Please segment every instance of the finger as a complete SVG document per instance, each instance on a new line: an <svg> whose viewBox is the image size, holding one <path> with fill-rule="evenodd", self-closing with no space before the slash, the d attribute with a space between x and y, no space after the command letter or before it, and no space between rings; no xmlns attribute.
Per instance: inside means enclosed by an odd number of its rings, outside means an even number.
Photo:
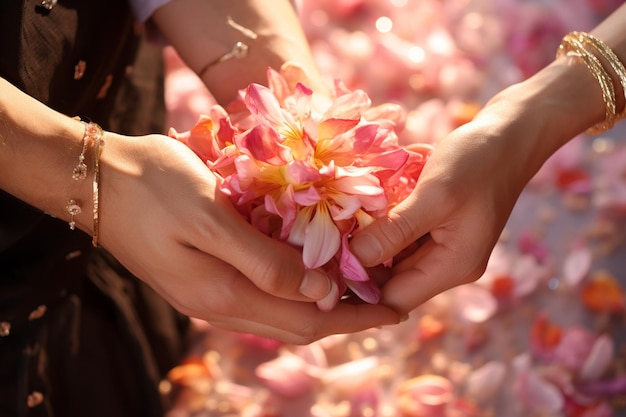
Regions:
<svg viewBox="0 0 626 417"><path fill-rule="evenodd" d="M293 344L307 344L333 334L348 334L386 325L398 324L399 320L399 315L387 307L380 305L354 305L339 303L335 309L329 312L323 312L317 309L314 304L283 300L282 301L294 304L287 307L281 306L270 310L274 312L270 323L259 322L257 317L254 321L231 316L222 316L212 321L213 325L228 330L254 334ZM291 317L291 320L282 320L281 317Z"/></svg>
<svg viewBox="0 0 626 417"><path fill-rule="evenodd" d="M259 288L268 293L281 298L304 301L315 301L320 300L329 295L332 285L330 278L320 271L305 270L301 252L287 243L276 240L262 233L251 225L228 203L223 202L225 209L214 218L207 220L218 230L217 234L222 236L219 245L215 245L215 232L205 234L211 236L202 241L194 241L198 248L212 254L230 264L242 273Z"/></svg>
<svg viewBox="0 0 626 417"><path fill-rule="evenodd" d="M167 294L167 299L182 313L205 320L217 326L236 331L252 333L294 343L308 343L331 334L351 333L379 326L398 323L399 317L397 313L384 305L351 305L340 303L331 312L321 312L314 302L305 302L288 300L274 296L262 290L231 266L192 248L183 248L176 258L183 260L186 267L181 276L186 278L175 277L165 286L160 286L160 292ZM196 273L191 282L189 276Z"/></svg>
<svg viewBox="0 0 626 417"><path fill-rule="evenodd" d="M367 304L355 305L339 303L330 311L321 311L313 302L300 302L278 298L262 291L241 276L241 280L237 284L237 299L229 301L235 305L231 308L220 307L221 317L214 317L212 321L237 326L236 330L257 333L261 330L272 333L264 335L284 340L287 338L291 343L308 343L331 334L346 333L352 333L374 327L398 323L399 315L387 306ZM228 294L222 294L219 299L228 300Z"/></svg>
<svg viewBox="0 0 626 417"><path fill-rule="evenodd" d="M467 250L457 249L437 243L430 236L422 241L416 252L396 265L393 269L392 277L382 289L381 303L390 307L402 314L408 313L420 305L437 295L453 287L474 281L482 275L486 262L485 258Z"/></svg>

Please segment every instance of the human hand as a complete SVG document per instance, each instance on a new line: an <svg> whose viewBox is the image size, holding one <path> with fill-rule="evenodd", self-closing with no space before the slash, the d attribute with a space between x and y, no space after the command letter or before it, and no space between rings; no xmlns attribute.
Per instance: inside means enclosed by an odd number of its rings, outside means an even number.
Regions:
<svg viewBox="0 0 626 417"><path fill-rule="evenodd" d="M352 305L340 303L331 312L321 312L314 302L327 297L335 298L337 289L325 275L316 271L305 271L300 254L296 249L263 234L248 224L218 189L217 179L190 149L178 141L159 135L134 138L107 133L105 146L101 159L100 243L129 270L152 287L180 312L226 329L252 333L294 343L307 343L333 333L348 333L397 322L397 314L383 305Z"/></svg>
<svg viewBox="0 0 626 417"><path fill-rule="evenodd" d="M393 258L395 263L389 281L383 286L381 302L401 313L407 313L432 297L448 289L480 278L486 267L490 255L523 188L548 158L564 144L604 118L604 107L596 81L583 65L572 65L571 56L554 61L529 79L506 88L491 99L473 120L454 131L436 145L426 164L411 195L391 211L388 216L374 223L352 238L351 251L367 266L373 266Z"/></svg>
<svg viewBox="0 0 626 417"><path fill-rule="evenodd" d="M524 186L539 166L526 163L531 154L530 140L526 139L537 135L533 126L516 116L516 109L509 102L501 107L497 101L472 122L456 130L436 145L420 176L417 186L410 196L384 218L369 226L352 239L351 248L357 257L367 266L373 266L395 257L391 279L383 286L381 303L390 306L400 313L407 313L432 297L452 287L479 279L484 271L489 257Z"/></svg>

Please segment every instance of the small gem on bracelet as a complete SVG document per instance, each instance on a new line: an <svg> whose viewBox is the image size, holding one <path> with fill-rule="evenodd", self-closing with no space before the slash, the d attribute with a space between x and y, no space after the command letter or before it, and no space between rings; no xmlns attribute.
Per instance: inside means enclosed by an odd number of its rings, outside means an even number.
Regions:
<svg viewBox="0 0 626 417"><path fill-rule="evenodd" d="M75 225L74 216L80 214L82 210L80 206L75 200L71 199L67 202L67 203L66 207L67 211L70 215L70 219L69 226L71 230L75 230Z"/></svg>
<svg viewBox="0 0 626 417"><path fill-rule="evenodd" d="M72 177L74 180L78 180L86 178L87 174L87 166L84 162L84 158L81 154L81 158L79 158L79 162L77 166L73 168Z"/></svg>
<svg viewBox="0 0 626 417"><path fill-rule="evenodd" d="M52 10L55 5L57 4L58 0L42 0L40 4L41 6L42 7L48 10Z"/></svg>

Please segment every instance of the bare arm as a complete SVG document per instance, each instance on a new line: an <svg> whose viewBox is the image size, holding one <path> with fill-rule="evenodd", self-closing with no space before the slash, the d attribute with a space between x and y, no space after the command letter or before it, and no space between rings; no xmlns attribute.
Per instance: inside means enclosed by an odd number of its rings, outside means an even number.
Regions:
<svg viewBox="0 0 626 417"><path fill-rule="evenodd" d="M294 9L289 0L243 0L239 1L223 0L174 0L154 12L152 19L155 24L180 55L190 68L201 75L203 80L218 102L226 104L234 98L238 89L244 88L251 82L266 84L266 69L270 66L278 70L286 61L295 61L306 69L313 84L309 86L319 92L327 88L314 64L307 42ZM228 60L202 71L206 65L230 50L238 40L250 45L245 58ZM237 25L246 29L238 29L228 24L229 17ZM246 35L246 30L252 31L256 38Z"/></svg>

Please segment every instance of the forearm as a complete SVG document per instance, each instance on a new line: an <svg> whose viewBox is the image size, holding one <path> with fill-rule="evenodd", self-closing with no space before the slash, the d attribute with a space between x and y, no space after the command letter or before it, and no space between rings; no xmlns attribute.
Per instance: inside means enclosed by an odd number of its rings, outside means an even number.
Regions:
<svg viewBox="0 0 626 417"><path fill-rule="evenodd" d="M65 207L70 198L81 202L84 210L89 210L91 195L91 183L88 179L77 181L72 180L72 170L78 162L78 157L81 151L84 128L83 124L66 116L56 112L22 92L0 77L0 188L20 199L50 214L69 221L69 215ZM75 219L82 228L91 228L90 221L81 222L79 216Z"/></svg>
<svg viewBox="0 0 626 417"><path fill-rule="evenodd" d="M214 0L210 1L196 0L175 0L156 10L151 19L166 38L176 49L188 66L197 73L201 73L203 80L216 99L224 105L236 97L237 91L252 82L267 84L266 71L268 67L279 69L286 61L293 61L305 68L313 84L314 89L323 89L324 85L316 68L306 39L295 11L288 0ZM226 60L203 71L207 64L230 50L237 41L247 43L249 47L246 58ZM229 17L237 24L250 30L257 35L256 39L251 38L227 23Z"/></svg>
<svg viewBox="0 0 626 417"><path fill-rule="evenodd" d="M527 80L504 90L490 101L476 119L476 123L482 123L489 129L497 129L499 140L507 141L508 153L507 160L519 164L518 173L525 181L529 180L549 157L568 141L605 119L606 109L599 84L587 67L576 57L564 56L555 60L549 65ZM626 5L622 7L590 33L607 43L623 63L626 61ZM613 83L615 88L616 108L618 115L625 107L624 93L618 78L606 64L608 71L613 77Z"/></svg>

